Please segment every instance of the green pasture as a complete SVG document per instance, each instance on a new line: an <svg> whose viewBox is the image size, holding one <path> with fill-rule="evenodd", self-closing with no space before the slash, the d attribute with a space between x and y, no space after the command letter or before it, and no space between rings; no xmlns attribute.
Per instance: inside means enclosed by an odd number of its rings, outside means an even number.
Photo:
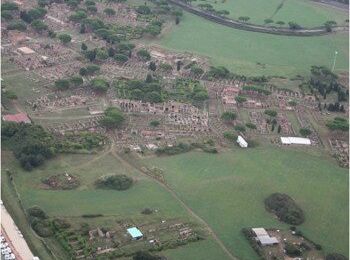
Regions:
<svg viewBox="0 0 350 260"><path fill-rule="evenodd" d="M259 259L239 231L244 227L263 227L288 228L288 226L280 222L272 215L266 212L263 201L267 196L274 192L281 192L289 194L305 212L306 220L300 227L301 231L309 238L322 245L326 252L348 253L348 177L347 170L338 167L334 161L313 150L309 151L265 146L254 149L241 150L237 149L215 155L196 152L188 153L176 156L147 159L144 163L162 168L165 172L166 179L169 184L176 192L194 211L208 222L231 252L242 260Z"/></svg>
<svg viewBox="0 0 350 260"><path fill-rule="evenodd" d="M348 33L339 33L325 36L309 37L299 37L281 36L237 30L220 25L185 12L182 20L179 25L173 26L171 30L163 35L160 40L154 43L173 50L191 52L209 58L212 64L225 66L236 73L248 75L275 75L284 76L307 75L312 65L319 65L332 66L335 50L339 51L335 68L339 72L344 71L348 69Z"/></svg>
<svg viewBox="0 0 350 260"><path fill-rule="evenodd" d="M348 15L346 11L318 4L312 1L306 0L271 0L267 1L263 0L222 0L218 1L210 0L198 1L194 2L195 5L206 3L211 4L215 10L226 10L230 12L229 17L238 20L238 17L242 16L246 16L250 17L249 23L260 24L264 24L264 19L271 19L275 22L280 21L284 21L286 26L288 26L288 22L293 21L305 27L314 27L323 25L327 21L331 20L335 21L340 25L344 25ZM276 25L272 23L271 25Z"/></svg>

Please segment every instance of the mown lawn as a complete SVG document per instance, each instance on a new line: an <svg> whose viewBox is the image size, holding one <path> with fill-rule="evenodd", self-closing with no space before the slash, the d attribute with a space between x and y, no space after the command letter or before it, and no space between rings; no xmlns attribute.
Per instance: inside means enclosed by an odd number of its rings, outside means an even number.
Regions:
<svg viewBox="0 0 350 260"><path fill-rule="evenodd" d="M280 21L284 21L286 26L288 26L288 22L293 21L305 27L310 27L321 26L327 21L332 20L336 21L339 25L345 24L345 19L347 19L347 12L345 11L317 4L311 1L303 0L290 0L286 1L278 0L271 0L267 1L263 0L224 0L220 1L209 0L205 1L198 1L193 3L197 5L204 3L210 4L217 10L227 10L231 13L227 16L236 20L241 16L246 16L250 17L249 23L260 24L264 24L264 20L268 18L272 19L275 22Z"/></svg>
<svg viewBox="0 0 350 260"><path fill-rule="evenodd" d="M157 166L165 170L166 180L178 194L194 211L208 222L232 253L241 259L248 260L257 259L257 255L252 250L240 232L242 227L269 227L288 228L288 226L278 221L264 209L264 198L274 192L282 192L291 195L305 212L306 220L300 227L303 233L309 238L322 245L326 252L339 252L346 255L348 251L348 171L337 166L334 161L318 153L311 153L301 150L287 149L267 146L253 149L241 150L236 149L215 155L196 152L188 153L176 156L155 158L145 160L146 164Z"/></svg>
<svg viewBox="0 0 350 260"><path fill-rule="evenodd" d="M340 33L326 36L310 37L295 37L281 36L257 33L237 30L220 25L214 23L190 14L185 13L179 25L175 26L158 41L156 43L166 48L181 51L189 51L209 58L214 65L221 65L225 66L236 73L250 75L272 75L293 76L297 74L304 75L308 75L311 65L320 65L331 66L335 50L339 52L336 64L336 71L344 71L348 69L348 33Z"/></svg>

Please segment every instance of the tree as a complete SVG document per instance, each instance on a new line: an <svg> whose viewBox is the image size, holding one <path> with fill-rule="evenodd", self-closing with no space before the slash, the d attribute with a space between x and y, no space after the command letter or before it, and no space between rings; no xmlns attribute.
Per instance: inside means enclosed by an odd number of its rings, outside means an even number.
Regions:
<svg viewBox="0 0 350 260"><path fill-rule="evenodd" d="M154 255L153 255L146 251L139 251L133 256L133 260L160 260L161 258L161 257Z"/></svg>
<svg viewBox="0 0 350 260"><path fill-rule="evenodd" d="M283 21L277 21L276 24L281 26L285 25L285 22Z"/></svg>
<svg viewBox="0 0 350 260"><path fill-rule="evenodd" d="M242 125L237 125L233 127L235 128L234 129L239 132L245 132L245 127Z"/></svg>
<svg viewBox="0 0 350 260"><path fill-rule="evenodd" d="M87 6L95 6L96 5L95 1L91 0L87 0L83 3Z"/></svg>
<svg viewBox="0 0 350 260"><path fill-rule="evenodd" d="M7 26L7 30L11 30L26 31L27 27L26 24L20 21L12 21L14 22L10 22Z"/></svg>
<svg viewBox="0 0 350 260"><path fill-rule="evenodd" d="M43 7L44 9L44 7L49 5L50 4L50 0L37 0L38 6Z"/></svg>
<svg viewBox="0 0 350 260"><path fill-rule="evenodd" d="M70 35L68 34L60 34L58 37L60 41L64 44L66 44L70 43L72 39Z"/></svg>
<svg viewBox="0 0 350 260"><path fill-rule="evenodd" d="M110 107L105 110L104 115L100 122L102 125L108 129L111 129L120 128L123 124L125 120L125 119L122 113L118 108L114 107Z"/></svg>
<svg viewBox="0 0 350 260"><path fill-rule="evenodd" d="M82 51L86 51L88 48L86 44L84 43L81 44L81 49Z"/></svg>
<svg viewBox="0 0 350 260"><path fill-rule="evenodd" d="M64 79L60 79L60 80L55 81L55 88L59 90L67 90L69 88L70 84L69 80Z"/></svg>
<svg viewBox="0 0 350 260"><path fill-rule="evenodd" d="M91 50L89 50L85 52L85 57L91 62L95 61L97 53L97 50L95 49Z"/></svg>
<svg viewBox="0 0 350 260"><path fill-rule="evenodd" d="M106 80L98 78L94 78L90 83L91 84L91 88L95 91L101 93L105 93L108 89L109 88L109 84Z"/></svg>
<svg viewBox="0 0 350 260"><path fill-rule="evenodd" d="M290 29L295 30L299 30L303 28L298 24L295 22L289 22L288 24Z"/></svg>
<svg viewBox="0 0 350 260"><path fill-rule="evenodd" d="M144 5L140 5L140 6L136 8L136 11L140 14L147 15L151 13L151 10L148 6Z"/></svg>
<svg viewBox="0 0 350 260"><path fill-rule="evenodd" d="M5 10L14 11L19 9L18 5L16 3L10 2L4 2L6 3L2 3L1 6L1 10Z"/></svg>
<svg viewBox="0 0 350 260"><path fill-rule="evenodd" d="M332 254L328 254L326 257L326 260L347 260L349 259L345 256L337 253L330 253Z"/></svg>
<svg viewBox="0 0 350 260"><path fill-rule="evenodd" d="M87 5L87 11L91 13L97 13L97 11L98 11L96 6L89 5L88 7Z"/></svg>
<svg viewBox="0 0 350 260"><path fill-rule="evenodd" d="M333 21L328 21L324 23L325 29L326 27L327 32L331 32L333 27L337 25L337 22Z"/></svg>
<svg viewBox="0 0 350 260"><path fill-rule="evenodd" d="M243 22L248 22L246 21L250 20L250 17L246 16L242 16L237 19Z"/></svg>
<svg viewBox="0 0 350 260"><path fill-rule="evenodd" d="M34 20L31 25L34 30L36 30L36 31L41 33L43 31L48 29L48 27L43 21L39 20Z"/></svg>
<svg viewBox="0 0 350 260"><path fill-rule="evenodd" d="M155 71L157 67L155 63L156 62L151 61L149 65L149 69L152 71Z"/></svg>
<svg viewBox="0 0 350 260"><path fill-rule="evenodd" d="M195 76L199 76L203 74L204 72L204 70L197 65L193 65L190 70L193 75Z"/></svg>
<svg viewBox="0 0 350 260"><path fill-rule="evenodd" d="M221 118L223 121L232 123L237 117L236 113L229 111L224 112L221 116Z"/></svg>
<svg viewBox="0 0 350 260"><path fill-rule="evenodd" d="M3 18L8 21L13 19L12 12L8 10L1 10L1 18Z"/></svg>
<svg viewBox="0 0 350 260"><path fill-rule="evenodd" d="M89 65L86 67L87 73L88 75L92 75L95 74L100 71L100 67L97 65L91 64L93 65Z"/></svg>
<svg viewBox="0 0 350 260"><path fill-rule="evenodd" d="M138 51L137 54L137 55L141 60L146 61L150 60L151 58L151 56L149 52L145 49L142 49Z"/></svg>
<svg viewBox="0 0 350 260"><path fill-rule="evenodd" d="M265 110L264 113L269 116L272 117L276 117L277 116L277 112L273 110Z"/></svg>
<svg viewBox="0 0 350 260"><path fill-rule="evenodd" d="M268 18L269 19L265 19L264 22L265 24L269 24L275 22L273 20Z"/></svg>
<svg viewBox="0 0 350 260"><path fill-rule="evenodd" d="M114 9L110 8L105 8L104 11L105 14L109 16L113 16L117 13L116 12Z"/></svg>
<svg viewBox="0 0 350 260"><path fill-rule="evenodd" d="M256 129L257 128L255 124L248 122L250 123L246 123L246 127L252 129Z"/></svg>
<svg viewBox="0 0 350 260"><path fill-rule="evenodd" d="M156 120L154 120L150 122L149 125L153 127L156 127L160 125L160 122Z"/></svg>
<svg viewBox="0 0 350 260"><path fill-rule="evenodd" d="M128 56L127 56L123 54L117 54L114 56L114 60L117 61L117 62L122 64L128 61Z"/></svg>
<svg viewBox="0 0 350 260"><path fill-rule="evenodd" d="M78 76L73 76L70 80L71 83L76 87L81 86L83 83L83 78Z"/></svg>
<svg viewBox="0 0 350 260"><path fill-rule="evenodd" d="M280 133L282 129L281 130L281 125L278 125L278 129L277 132Z"/></svg>
<svg viewBox="0 0 350 260"><path fill-rule="evenodd" d="M97 50L96 55L97 59L102 60L106 60L109 56L107 50L106 50L102 48L98 49Z"/></svg>
<svg viewBox="0 0 350 260"><path fill-rule="evenodd" d="M310 129L306 128L300 128L299 133L304 137L305 137L309 136L312 132Z"/></svg>
<svg viewBox="0 0 350 260"><path fill-rule="evenodd" d="M175 18L175 23L177 26L180 22L180 18L181 17L177 16Z"/></svg>

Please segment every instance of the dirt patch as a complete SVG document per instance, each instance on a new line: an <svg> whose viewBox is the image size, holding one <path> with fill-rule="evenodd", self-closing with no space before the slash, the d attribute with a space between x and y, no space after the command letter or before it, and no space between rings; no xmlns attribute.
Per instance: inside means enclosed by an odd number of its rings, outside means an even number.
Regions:
<svg viewBox="0 0 350 260"><path fill-rule="evenodd" d="M43 187L44 189L63 190L69 190L77 188L80 184L79 180L76 176L66 173L61 173L63 174L59 174L51 176L42 180Z"/></svg>

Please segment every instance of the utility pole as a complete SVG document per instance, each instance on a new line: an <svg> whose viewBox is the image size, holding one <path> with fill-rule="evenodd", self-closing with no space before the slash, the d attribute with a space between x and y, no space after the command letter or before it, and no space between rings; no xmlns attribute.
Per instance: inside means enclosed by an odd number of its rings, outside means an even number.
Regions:
<svg viewBox="0 0 350 260"><path fill-rule="evenodd" d="M332 72L333 72L335 68L336 60L338 52L336 51L335 50L334 60L333 61Z"/></svg>

